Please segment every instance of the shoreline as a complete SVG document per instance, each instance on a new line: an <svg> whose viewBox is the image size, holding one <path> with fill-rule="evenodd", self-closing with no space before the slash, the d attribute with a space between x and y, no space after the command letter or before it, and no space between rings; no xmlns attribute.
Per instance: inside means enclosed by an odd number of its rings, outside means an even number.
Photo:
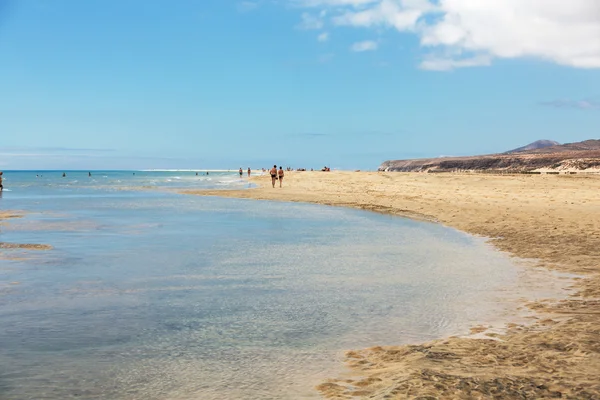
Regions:
<svg viewBox="0 0 600 400"><path fill-rule="evenodd" d="M531 325L508 324L505 334L488 333L489 340L479 338L451 337L417 345L379 347L346 352L346 363L355 379L342 378L329 380L316 387L323 397L341 399L356 397L409 398L424 396L459 398L482 396L504 398L534 398L547 397L600 398L600 249L600 176L577 175L426 174L391 172L308 172L286 172L283 188L271 188L269 177L261 176L252 177L248 181L258 184L259 188L239 190L179 190L184 194L263 200L302 202L355 208L439 223L478 236L486 237L495 248L521 258L535 260L535 266L582 276L575 281L575 293L563 300L547 299L526 305L538 314L538 319Z"/></svg>

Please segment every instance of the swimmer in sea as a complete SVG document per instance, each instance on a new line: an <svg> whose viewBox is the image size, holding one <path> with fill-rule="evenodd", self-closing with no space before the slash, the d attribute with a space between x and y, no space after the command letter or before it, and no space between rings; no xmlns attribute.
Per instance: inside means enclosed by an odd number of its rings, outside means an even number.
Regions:
<svg viewBox="0 0 600 400"><path fill-rule="evenodd" d="M0 191L3 191L3 173L4 172L0 171Z"/></svg>
<svg viewBox="0 0 600 400"><path fill-rule="evenodd" d="M279 184L280 182L280 188L282 187L282 183L284 176L284 171L280 165L278 173Z"/></svg>
<svg viewBox="0 0 600 400"><path fill-rule="evenodd" d="M269 171L271 176L272 182L272 186L274 189L275 185L275 181L277 180L277 167L275 164L272 169Z"/></svg>

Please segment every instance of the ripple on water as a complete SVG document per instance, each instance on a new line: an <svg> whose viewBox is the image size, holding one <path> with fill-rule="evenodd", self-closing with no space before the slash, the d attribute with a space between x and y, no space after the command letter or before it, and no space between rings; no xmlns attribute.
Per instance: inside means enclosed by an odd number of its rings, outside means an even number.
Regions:
<svg viewBox="0 0 600 400"><path fill-rule="evenodd" d="M315 383L340 371L343 349L415 342L453 334L467 333L470 326L503 309L495 300L507 294L501 288L514 287L511 297L525 293L515 285L521 271L505 255L494 251L482 241L444 227L359 211L306 205L158 195L139 198L129 195L89 200L72 199L51 210L58 215L76 214L85 224L57 230L15 230L4 235L51 243L55 248L40 259L0 263L2 280L21 282L13 287L0 286L0 387L5 399L40 398L127 399L259 399L312 398Z"/></svg>

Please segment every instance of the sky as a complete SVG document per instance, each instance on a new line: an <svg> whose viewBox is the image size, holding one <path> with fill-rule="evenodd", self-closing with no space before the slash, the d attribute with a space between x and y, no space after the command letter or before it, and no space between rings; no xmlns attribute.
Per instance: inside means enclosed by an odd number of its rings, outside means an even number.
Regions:
<svg viewBox="0 0 600 400"><path fill-rule="evenodd" d="M539 139L573 142L600 137L600 3L596 0L355 0L0 0L0 169L118 169L173 168L192 169L285 166L310 168L375 169L385 160L504 152Z"/></svg>

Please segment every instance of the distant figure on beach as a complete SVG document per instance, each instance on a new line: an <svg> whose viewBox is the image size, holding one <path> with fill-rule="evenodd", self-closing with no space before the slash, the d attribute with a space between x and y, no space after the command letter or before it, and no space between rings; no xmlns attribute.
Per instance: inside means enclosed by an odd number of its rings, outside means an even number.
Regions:
<svg viewBox="0 0 600 400"><path fill-rule="evenodd" d="M251 173L251 169L249 166L247 170L248 177L250 177Z"/></svg>
<svg viewBox="0 0 600 400"><path fill-rule="evenodd" d="M272 179L272 186L274 189L275 185L275 181L277 180L277 167L275 164L272 169L269 171Z"/></svg>
<svg viewBox="0 0 600 400"><path fill-rule="evenodd" d="M63 172L62 177L66 177L66 173Z"/></svg>
<svg viewBox="0 0 600 400"><path fill-rule="evenodd" d="M284 169L283 171L282 166L279 167L278 176L280 187L280 188L282 187L282 183L284 176Z"/></svg>
<svg viewBox="0 0 600 400"><path fill-rule="evenodd" d="M196 172L195 175L198 176L198 172Z"/></svg>
<svg viewBox="0 0 600 400"><path fill-rule="evenodd" d="M91 177L92 176L90 171L89 173L88 171L88 176Z"/></svg>
<svg viewBox="0 0 600 400"><path fill-rule="evenodd" d="M4 172L0 171L0 192L3 191L3 173Z"/></svg>
<svg viewBox="0 0 600 400"><path fill-rule="evenodd" d="M241 167L240 166L239 171L240 178L242 178L243 174L243 171Z"/></svg>
<svg viewBox="0 0 600 400"><path fill-rule="evenodd" d="M208 170L206 173L207 177L209 174Z"/></svg>

